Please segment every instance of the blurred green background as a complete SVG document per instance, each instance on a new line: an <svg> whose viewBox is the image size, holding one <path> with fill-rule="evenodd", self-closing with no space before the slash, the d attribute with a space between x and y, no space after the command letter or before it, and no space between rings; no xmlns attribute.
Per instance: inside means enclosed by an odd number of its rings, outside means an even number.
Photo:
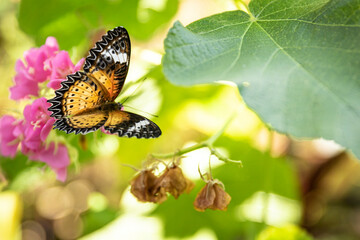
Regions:
<svg viewBox="0 0 360 240"><path fill-rule="evenodd" d="M185 25L208 15L236 9L234 2L229 0L144 0L120 1L22 0L1 0L0 5L0 104L0 115L9 114L19 117L27 101L15 102L8 99L16 59L21 58L25 50L43 44L48 36L56 37L62 49L69 51L74 63L88 54L86 53L104 32L117 26L124 26L129 32L132 43L131 65L124 90L120 97L120 101L130 95L127 106L146 112L162 129L163 134L159 139L145 140L120 138L99 133L86 134L85 140L78 136L72 137L60 132L56 134L64 136L72 147L71 157L73 162L69 168L69 177L65 183L56 181L53 173L42 164L28 161L26 157L20 154L14 159L0 157L0 236L6 239L40 240L47 239L289 239L326 239L360 239L359 175L360 167L356 160L333 142L321 140L299 141L268 130L258 117L245 106L236 86L226 83L188 87L180 87L170 84L163 76L161 65L163 50L163 41L169 28L175 20L179 20ZM195 182L196 186L190 194L185 194L176 200L172 197L160 205L139 203L129 192L129 184L136 171L121 164L128 164L141 168L149 153L162 153L173 152L209 138L218 131L234 113L235 117L215 145L220 152L232 159L242 160L244 167L226 164L215 158L211 158L213 177L222 181L232 200L226 212L208 210L204 213L196 212L192 204L197 193L204 185L198 174L198 165L204 173L208 171L209 149L199 149L187 154L181 165L186 175ZM153 119L151 113L160 116Z"/></svg>

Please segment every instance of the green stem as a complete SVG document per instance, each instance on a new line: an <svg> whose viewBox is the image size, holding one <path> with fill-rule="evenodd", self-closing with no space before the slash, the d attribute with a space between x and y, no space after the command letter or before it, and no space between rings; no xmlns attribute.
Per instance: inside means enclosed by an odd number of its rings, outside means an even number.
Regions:
<svg viewBox="0 0 360 240"><path fill-rule="evenodd" d="M168 153L162 154L151 154L154 158L165 159L174 158L172 157L180 156L189 152L202 148L207 146L208 145L204 142L202 142L197 144L196 144L190 147L182 149L182 150L175 152Z"/></svg>
<svg viewBox="0 0 360 240"><path fill-rule="evenodd" d="M250 13L250 11L247 4L242 0L234 0L234 3L238 9L242 10L242 9L246 10L247 13Z"/></svg>
<svg viewBox="0 0 360 240"><path fill-rule="evenodd" d="M236 164L242 167L242 162L239 160L232 160L222 155L217 151L214 149L213 145L217 140L223 133L235 116L235 114L233 114L224 125L216 134L212 136L208 139L204 141L187 148L185 148L176 152L167 153L163 154L151 154L152 157L159 159L166 159L173 158L177 156L182 156L182 155L195 150L206 147L210 149L212 155L214 155L220 160L226 162L224 163L229 163Z"/></svg>
<svg viewBox="0 0 360 240"><path fill-rule="evenodd" d="M151 154L154 158L165 159L183 155L187 153L201 148L206 147L212 148L212 146L217 139L221 136L227 127L234 117L236 115L232 115L220 130L214 135L208 139L204 141L187 148L181 150L177 152L168 153L164 154Z"/></svg>
<svg viewBox="0 0 360 240"><path fill-rule="evenodd" d="M210 148L211 152L211 154L216 156L219 160L226 162L224 163L229 163L239 165L241 167L243 167L242 162L241 160L233 160L226 157L222 155L217 151L214 149Z"/></svg>

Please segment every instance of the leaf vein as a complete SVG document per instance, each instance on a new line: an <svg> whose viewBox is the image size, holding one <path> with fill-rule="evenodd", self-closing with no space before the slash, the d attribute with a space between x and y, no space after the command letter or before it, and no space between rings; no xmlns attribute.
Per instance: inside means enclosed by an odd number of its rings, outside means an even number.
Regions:
<svg viewBox="0 0 360 240"><path fill-rule="evenodd" d="M270 64L272 60L275 56L278 51L280 51L280 48L277 48L270 56L266 63L265 64L262 70L261 71L261 76L263 75L267 68Z"/></svg>
<svg viewBox="0 0 360 240"><path fill-rule="evenodd" d="M260 19L255 22L274 22L291 21L295 21L310 24L320 26L337 27L350 27L359 28L360 26L360 25L351 25L337 24L333 24L317 23L309 21L297 19L270 19L262 20Z"/></svg>
<svg viewBox="0 0 360 240"><path fill-rule="evenodd" d="M285 49L281 47L269 33L258 23L257 24L262 30L270 39L283 53L306 73L318 83L323 89L327 91L333 96L339 100L339 101L344 103L344 105L348 108L360 118L360 114L356 111L356 109L344 99L336 94L332 89L321 80L320 79L316 77L310 72L299 62L290 55Z"/></svg>
<svg viewBox="0 0 360 240"><path fill-rule="evenodd" d="M222 77L232 69L239 59L241 55L242 46L243 44L246 33L248 32L253 23L253 21L247 28L244 32L242 36L241 37L241 38L238 49L238 53L234 60L233 61L230 65L221 75L221 77Z"/></svg>
<svg viewBox="0 0 360 240"><path fill-rule="evenodd" d="M353 53L360 53L360 50L352 49L346 49L334 47L329 47L313 46L300 46L296 47L285 47L282 49L324 49L335 50L344 52Z"/></svg>
<svg viewBox="0 0 360 240"><path fill-rule="evenodd" d="M257 19L267 7L276 2L280 0L275 0L271 2L270 2L261 9L261 10L256 17Z"/></svg>
<svg viewBox="0 0 360 240"><path fill-rule="evenodd" d="M360 10L360 6L357 6L359 7L352 12L354 13L349 14L348 18L346 19L345 24L346 24L351 20L352 19L350 18L354 16L356 12Z"/></svg>
<svg viewBox="0 0 360 240"><path fill-rule="evenodd" d="M213 29L209 31L199 32L197 34L201 35L213 32L227 27L237 26L248 23L251 21L246 21L242 22L233 24L224 25L220 27Z"/></svg>
<svg viewBox="0 0 360 240"><path fill-rule="evenodd" d="M290 10L291 9L303 8L307 8L311 7L315 5L315 6L318 4L309 4L307 5L297 6L293 6L286 8L284 8L280 10L270 13L261 17L262 18L268 17L275 14ZM313 9L313 10L306 13L307 14L311 12L315 11L318 9Z"/></svg>
<svg viewBox="0 0 360 240"><path fill-rule="evenodd" d="M327 2L323 7L323 11L319 11L319 14L315 16L312 20L312 22L316 22L314 21L322 15L322 14L328 10L327 6L328 7L329 4L330 6L331 2L332 1Z"/></svg>
<svg viewBox="0 0 360 240"><path fill-rule="evenodd" d="M214 55L213 57L207 58L206 59L206 60L199 62L198 61L196 65L198 66L217 58L220 56L222 56L228 53L233 51L234 50L238 48L232 48L227 51L223 52L222 53L218 55ZM188 65L188 66L184 68L180 71L175 74L176 76L181 74L189 69L193 68L195 66L193 65Z"/></svg>
<svg viewBox="0 0 360 240"><path fill-rule="evenodd" d="M200 41L187 44L183 44L179 46L174 47L170 48L173 50L174 49L178 49L186 47L201 45L203 45L205 43L214 43L224 41L224 40L237 39L240 37L238 36L234 37L229 37L218 39L211 40L205 41Z"/></svg>

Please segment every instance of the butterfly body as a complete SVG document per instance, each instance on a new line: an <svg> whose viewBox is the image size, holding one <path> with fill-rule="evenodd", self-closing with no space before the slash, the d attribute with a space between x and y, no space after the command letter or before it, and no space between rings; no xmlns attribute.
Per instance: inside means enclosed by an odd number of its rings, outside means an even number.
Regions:
<svg viewBox="0 0 360 240"><path fill-rule="evenodd" d="M94 131L102 127L107 132L121 136L144 138L155 138L161 136L161 130L154 122L142 116L129 112L123 110L123 106L119 103L114 102L122 89L128 71L130 60L130 40L127 31L121 26L107 32L95 45L89 52L89 56L85 59L84 70L68 75L66 81L61 82L61 88L55 91L56 96L48 101L53 105L48 110L52 112L51 116L57 119L53 127L68 133L83 134Z"/></svg>

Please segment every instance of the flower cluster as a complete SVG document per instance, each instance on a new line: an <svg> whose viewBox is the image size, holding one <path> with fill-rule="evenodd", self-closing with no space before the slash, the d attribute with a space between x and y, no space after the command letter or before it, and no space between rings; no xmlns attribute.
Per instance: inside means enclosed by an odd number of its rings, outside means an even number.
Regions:
<svg viewBox="0 0 360 240"><path fill-rule="evenodd" d="M60 82L64 80L67 75L79 70L84 63L84 59L81 59L75 66L71 61L69 54L65 51L60 51L57 41L54 37L48 37L45 44L39 48L32 48L24 53L24 62L20 59L16 61L15 69L17 73L14 79L15 85L10 88L10 98L14 100L28 99L31 96L39 97L39 84L49 80L47 86L57 90L60 86Z"/></svg>
<svg viewBox="0 0 360 240"><path fill-rule="evenodd" d="M24 61L18 59L15 66L16 74L14 78L14 86L10 88L10 98L14 100L19 100L28 99L32 96L37 98L32 103L26 106L23 112L23 118L17 119L10 115L5 115L0 118L0 154L9 157L14 157L20 148L21 153L27 155L30 160L45 162L55 171L59 180L65 181L67 173L67 167L70 161L67 147L63 144L49 141L48 137L55 120L49 116L51 113L47 110L50 105L45 98L40 96L41 86L46 87L40 84L47 82L47 88L59 89L61 81L65 80L67 75L79 70L85 60L81 59L75 66L66 51L60 51L56 39L52 37L48 37L45 44L39 48L32 48L24 53Z"/></svg>

